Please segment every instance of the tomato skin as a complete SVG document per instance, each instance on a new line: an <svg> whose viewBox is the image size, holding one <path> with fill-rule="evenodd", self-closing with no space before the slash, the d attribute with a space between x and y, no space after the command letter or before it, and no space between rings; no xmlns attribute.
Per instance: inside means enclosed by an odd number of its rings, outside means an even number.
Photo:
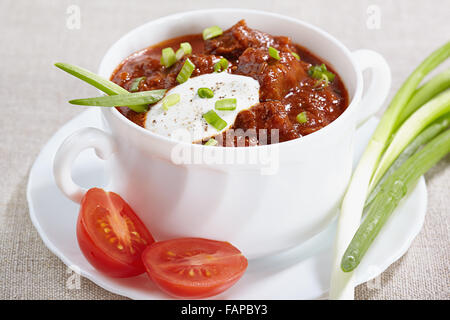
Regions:
<svg viewBox="0 0 450 320"><path fill-rule="evenodd" d="M154 239L126 202L118 195L114 193L105 191L97 188L93 188L88 191L82 200L76 230L79 247L86 258L97 270L109 276L120 278L136 276L145 272L145 268L140 257L142 252L148 244L154 243ZM98 230L94 230L90 221L96 210L91 210L99 206L104 207L106 198L109 201L109 196L114 196L116 202L123 202L124 209L123 210L127 216L130 216L142 235L145 239L146 245L142 245L137 248L135 255L126 256L126 259L122 259L116 255L112 254L112 249L106 246L98 241ZM113 210L106 206L106 209Z"/></svg>
<svg viewBox="0 0 450 320"><path fill-rule="evenodd" d="M248 265L248 261L237 248L226 242L197 238L183 238L157 242L151 245L143 252L142 257L149 277L158 287L170 295L179 298L197 299L204 298L216 295L224 291L236 283L243 275ZM200 264L197 259L195 264L189 265L189 258L195 259L196 256L188 257L184 256L175 262L167 261L163 258L165 252L176 252L182 254L186 248L192 248L199 251L204 255L203 250L209 251L208 255L214 255L214 249L218 254L216 263L207 260L203 258L201 268L205 268L211 270L219 270L219 275L211 275L210 278L190 279L189 273L188 269L199 267ZM182 275L178 274L184 268ZM200 275L200 271L196 272Z"/></svg>

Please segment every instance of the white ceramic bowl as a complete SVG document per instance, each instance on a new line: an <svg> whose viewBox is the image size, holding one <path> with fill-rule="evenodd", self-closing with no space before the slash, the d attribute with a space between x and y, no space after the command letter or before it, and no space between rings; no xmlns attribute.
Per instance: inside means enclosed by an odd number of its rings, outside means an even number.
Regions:
<svg viewBox="0 0 450 320"><path fill-rule="evenodd" d="M81 129L66 139L55 156L54 171L56 183L70 199L79 203L86 190L74 183L71 177L72 163L80 152L87 148L95 148L98 156L108 160L111 183L105 188L117 192L128 201L158 240L191 236L228 241L235 245L250 259L263 256L295 246L321 231L334 217L351 174L354 135L356 126L377 110L385 99L390 85L390 73L388 65L379 54L368 50L349 51L342 43L320 29L304 22L284 16L260 11L237 9L216 9L181 13L151 21L131 31L113 45L101 61L99 74L108 78L119 63L134 52L167 39L186 34L200 33L206 27L218 25L225 29L244 18L250 27L276 35L290 36L295 43L301 44L332 65L344 82L350 96L350 105L342 115L327 127L305 137L274 145L242 148L214 148L177 142L145 130L124 117L114 108L104 108L103 113L106 131L90 128ZM371 83L362 98L363 84L362 71L370 68L372 76ZM198 163L186 163L180 155L201 155L203 160Z"/></svg>

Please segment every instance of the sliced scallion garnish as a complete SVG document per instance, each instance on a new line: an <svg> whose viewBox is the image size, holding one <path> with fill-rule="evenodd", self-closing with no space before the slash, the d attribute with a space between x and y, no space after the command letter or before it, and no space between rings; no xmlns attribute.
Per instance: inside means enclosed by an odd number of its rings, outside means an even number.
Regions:
<svg viewBox="0 0 450 320"><path fill-rule="evenodd" d="M77 105L90 106L101 106L105 107L124 106L133 106L146 104L152 104L162 99L166 91L167 90L162 89L160 90L143 91L135 93L126 93L117 95L109 96L104 96L91 98L79 99L70 100L69 103Z"/></svg>
<svg viewBox="0 0 450 320"><path fill-rule="evenodd" d="M215 62L214 68L214 72L221 72L227 69L229 64L229 61L225 58L221 58L216 64Z"/></svg>
<svg viewBox="0 0 450 320"><path fill-rule="evenodd" d="M83 68L73 65L66 63L55 63L54 65L64 71L88 83L107 94L112 95L128 93L128 91L122 87L111 81L97 75Z"/></svg>
<svg viewBox="0 0 450 320"><path fill-rule="evenodd" d="M143 77L139 77L132 80L134 81L131 83L129 91L131 92L135 92L139 90L139 86L142 80L146 79L146 78L144 75Z"/></svg>
<svg viewBox="0 0 450 320"><path fill-rule="evenodd" d="M301 60L299 55L296 53L292 51L291 52L291 53L296 59L300 61Z"/></svg>
<svg viewBox="0 0 450 320"><path fill-rule="evenodd" d="M218 145L218 141L213 138L210 139L203 145L208 146L214 146Z"/></svg>
<svg viewBox="0 0 450 320"><path fill-rule="evenodd" d="M303 112L299 113L296 117L297 122L303 124L301 123L306 123L308 120L306 113L307 112Z"/></svg>
<svg viewBox="0 0 450 320"><path fill-rule="evenodd" d="M214 26L204 29L202 34L203 36L203 40L206 40L211 39L220 35L222 35L223 32L221 28L217 26Z"/></svg>
<svg viewBox="0 0 450 320"><path fill-rule="evenodd" d="M215 109L217 110L226 111L230 111L235 110L237 105L237 101L236 98L229 98L225 99L217 100L215 103Z"/></svg>
<svg viewBox="0 0 450 320"><path fill-rule="evenodd" d="M179 60L185 55L190 55L192 52L192 47L189 42L184 42L180 44L180 48L177 51L175 55L176 55L176 59Z"/></svg>
<svg viewBox="0 0 450 320"><path fill-rule="evenodd" d="M169 107L173 106L179 102L180 100L180 96L178 93L174 93L165 97L164 98L162 101L162 108L167 111L169 108Z"/></svg>
<svg viewBox="0 0 450 320"><path fill-rule="evenodd" d="M322 74L320 79L316 81L314 87L318 87L322 85L326 86L324 87L328 86L329 82L329 80L326 74Z"/></svg>
<svg viewBox="0 0 450 320"><path fill-rule="evenodd" d="M316 82L316 86L318 86L321 82L325 81L325 86L327 86L330 81L332 82L335 78L335 74L327 70L327 68L325 64L320 65L312 66L308 69L308 74L313 78L318 80L320 81Z"/></svg>
<svg viewBox="0 0 450 320"><path fill-rule="evenodd" d="M110 96L121 94L128 94L129 92L125 89L113 82L97 75L83 68L73 65L66 63L55 63L55 66L68 73L80 79L102 91ZM134 111L139 113L148 111L148 104L143 104L141 105L130 105L129 108Z"/></svg>
<svg viewBox="0 0 450 320"><path fill-rule="evenodd" d="M203 117L208 124L209 124L219 131L220 131L226 127L227 125L226 121L225 121L213 110L211 110L202 115L204 116Z"/></svg>
<svg viewBox="0 0 450 320"><path fill-rule="evenodd" d="M162 49L161 60L160 58L161 65L166 66L164 67L168 68L174 64L177 61L175 53L173 49L169 47L167 48Z"/></svg>
<svg viewBox="0 0 450 320"><path fill-rule="evenodd" d="M368 190L372 190L399 155L405 148L421 131L438 118L450 112L450 88L430 100L411 115L396 132L395 135L379 161L377 168L373 174L371 183Z"/></svg>
<svg viewBox="0 0 450 320"><path fill-rule="evenodd" d="M273 47L269 47L268 50L270 57L271 57L277 60L280 60L281 58L279 54L279 51Z"/></svg>
<svg viewBox="0 0 450 320"><path fill-rule="evenodd" d="M188 59L187 58L182 67L182 68L176 78L177 82L181 84L185 82L189 79L193 72L195 68L195 65Z"/></svg>
<svg viewBox="0 0 450 320"><path fill-rule="evenodd" d="M214 93L211 89L207 88L199 88L197 92L200 98L212 98L214 97Z"/></svg>

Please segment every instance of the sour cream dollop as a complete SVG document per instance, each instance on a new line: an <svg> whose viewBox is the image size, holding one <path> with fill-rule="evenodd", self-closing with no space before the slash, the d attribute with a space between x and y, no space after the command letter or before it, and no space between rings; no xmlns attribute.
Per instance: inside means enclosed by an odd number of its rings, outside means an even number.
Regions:
<svg viewBox="0 0 450 320"><path fill-rule="evenodd" d="M157 134L179 140L197 142L215 136L228 129L234 122L238 113L242 110L247 109L259 102L259 82L250 77L231 74L225 72L200 75L193 78L169 90L165 95L180 94L180 101L166 110L163 109L163 100L152 106L146 115L145 128ZM213 109L228 125L220 131L215 128L206 122L202 115ZM231 111L223 111L214 109L216 101L229 98L235 98L237 102L236 109ZM199 88L210 88L214 93L214 98L200 98L197 92ZM182 139L175 132L186 132Z"/></svg>

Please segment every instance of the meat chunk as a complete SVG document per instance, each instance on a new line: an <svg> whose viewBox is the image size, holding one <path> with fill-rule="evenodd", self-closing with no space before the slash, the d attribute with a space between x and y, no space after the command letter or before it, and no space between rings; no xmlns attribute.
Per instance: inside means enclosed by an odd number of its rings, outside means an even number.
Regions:
<svg viewBox="0 0 450 320"><path fill-rule="evenodd" d="M272 136L275 140L277 132L279 141L281 142L293 139L298 138L299 134L294 129L294 127L283 104L279 101L269 101L267 102L261 103L247 110L242 111L238 114L233 127L234 129L251 130L256 130L258 138L260 144L265 144L276 143L277 141L272 141ZM267 131L260 131L260 129L267 129ZM274 133L273 130L277 130Z"/></svg>
<svg viewBox="0 0 450 320"><path fill-rule="evenodd" d="M165 78L166 88L170 88L178 84L176 81L176 78L182 67L187 58L196 66L191 76L192 77L204 74L208 74L214 72L214 66L220 59L220 57L212 55L196 54L192 54L194 55L187 56L176 62L176 64L167 69L168 72Z"/></svg>
<svg viewBox="0 0 450 320"><path fill-rule="evenodd" d="M281 58L280 60L276 60L270 57L267 48L247 48L239 58L235 73L251 77L258 81L260 85L260 101L277 100L281 100L291 89L296 87L302 79L307 77L306 70L302 63L296 59L288 49L281 49L279 53Z"/></svg>
<svg viewBox="0 0 450 320"><path fill-rule="evenodd" d="M247 26L245 21L241 20L229 29L224 32L221 36L211 39L205 41L205 51L208 53L223 56L231 60L235 60L249 47L257 48L259 47L263 47L267 48L274 45L276 41L276 38L266 33L251 29ZM284 37L283 37L285 39L289 39Z"/></svg>

